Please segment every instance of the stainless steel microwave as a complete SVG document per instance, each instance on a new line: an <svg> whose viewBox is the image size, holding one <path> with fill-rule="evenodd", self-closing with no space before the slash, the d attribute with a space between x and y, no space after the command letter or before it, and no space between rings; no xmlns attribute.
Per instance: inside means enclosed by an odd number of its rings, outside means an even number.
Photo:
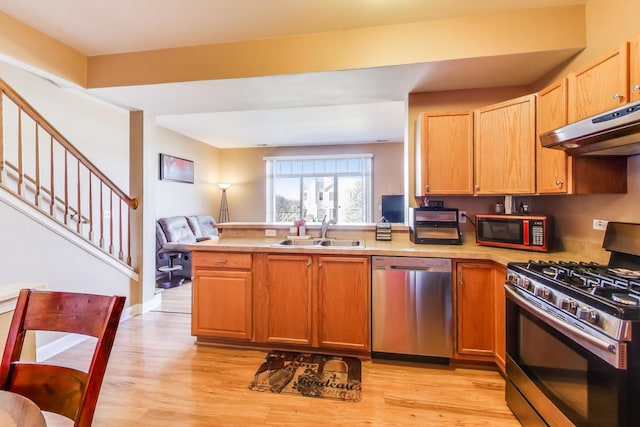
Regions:
<svg viewBox="0 0 640 427"><path fill-rule="evenodd" d="M478 214L476 217L476 244L483 245L528 250L545 252L549 250L552 242L552 230L551 217L547 216L515 215L499 214Z"/></svg>

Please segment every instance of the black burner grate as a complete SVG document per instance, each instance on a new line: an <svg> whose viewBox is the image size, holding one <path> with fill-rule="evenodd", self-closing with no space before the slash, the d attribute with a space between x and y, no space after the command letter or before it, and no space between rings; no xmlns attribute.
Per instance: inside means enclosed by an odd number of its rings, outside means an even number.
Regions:
<svg viewBox="0 0 640 427"><path fill-rule="evenodd" d="M616 269L609 266L591 262L559 261L541 261L531 260L525 263L509 263L509 265L518 265L521 273L535 277L551 287L574 290L576 300L595 304L597 303L611 308L610 312L622 317L624 312L633 317L640 317L640 313L636 315L630 313L640 310L640 279L625 277L620 274L616 274Z"/></svg>

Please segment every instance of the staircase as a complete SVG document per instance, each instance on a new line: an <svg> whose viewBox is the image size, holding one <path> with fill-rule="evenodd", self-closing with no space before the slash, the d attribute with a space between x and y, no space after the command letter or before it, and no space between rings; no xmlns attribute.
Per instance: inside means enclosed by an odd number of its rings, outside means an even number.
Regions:
<svg viewBox="0 0 640 427"><path fill-rule="evenodd" d="M8 196L12 205L19 207L31 216L41 216L43 223L53 223L72 234L70 240L79 241L131 271L131 212L138 207L138 201L128 196L82 154L43 117L4 81L0 79L0 191Z"/></svg>

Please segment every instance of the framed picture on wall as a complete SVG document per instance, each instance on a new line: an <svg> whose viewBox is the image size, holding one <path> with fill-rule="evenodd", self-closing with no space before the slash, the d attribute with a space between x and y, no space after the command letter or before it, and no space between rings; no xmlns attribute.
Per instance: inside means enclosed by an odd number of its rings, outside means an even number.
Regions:
<svg viewBox="0 0 640 427"><path fill-rule="evenodd" d="M160 180L190 183L194 183L194 162L192 161L161 153L160 156Z"/></svg>

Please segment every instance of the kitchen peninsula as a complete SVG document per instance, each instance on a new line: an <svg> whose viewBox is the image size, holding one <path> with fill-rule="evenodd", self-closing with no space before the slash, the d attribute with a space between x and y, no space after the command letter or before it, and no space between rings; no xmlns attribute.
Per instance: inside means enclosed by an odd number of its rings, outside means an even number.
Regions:
<svg viewBox="0 0 640 427"><path fill-rule="evenodd" d="M193 255L193 300L192 333L200 344L262 348L276 348L353 355L367 359L371 357L370 291L371 257L375 255L452 258L454 321L454 360L493 362L504 369L504 289L505 266L508 262L541 259L569 260L584 258L584 252L606 259L608 253L598 248L542 253L477 246L473 235L463 236L463 245L421 245L410 242L406 228L400 227L394 233L392 241L376 241L372 229L364 227L359 238L365 242L361 248L295 246L283 247L277 244L282 238L257 236L265 233L260 229L252 234L225 230L220 238L190 245ZM353 230L348 235L334 229L332 236L353 238Z"/></svg>

